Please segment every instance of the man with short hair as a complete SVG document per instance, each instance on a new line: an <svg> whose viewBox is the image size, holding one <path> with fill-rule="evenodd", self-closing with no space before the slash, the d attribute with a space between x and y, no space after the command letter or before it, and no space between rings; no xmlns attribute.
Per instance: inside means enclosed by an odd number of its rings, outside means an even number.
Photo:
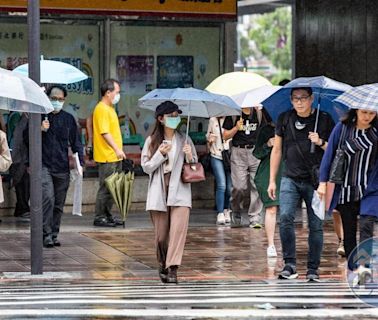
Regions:
<svg viewBox="0 0 378 320"><path fill-rule="evenodd" d="M64 87L57 85L53 85L46 92L54 109L54 111L47 115L42 115L42 123L41 127L42 133L42 195L43 217L43 243L44 247L49 248L61 245L58 237L64 205L70 180L70 172L68 152L68 148L71 147L73 153L78 153L81 164L84 165L83 156L83 147L76 122L73 116L62 109L67 95L67 91Z"/></svg>
<svg viewBox="0 0 378 320"><path fill-rule="evenodd" d="M311 88L293 88L291 92L291 101L294 109L281 114L277 122L275 138L270 160L270 178L268 192L270 198L275 199L276 195L276 178L282 157L284 164L284 170L282 176L280 188L280 235L285 266L279 275L279 279L293 279L298 277L296 270L296 245L294 221L298 200L303 197L307 208L309 232L308 242L309 246L306 278L310 281L315 281L319 279L318 269L323 245L323 221L316 216L311 206L312 199L315 188L312 176L314 167L320 164L330 134L334 125L332 118L325 112L319 112L317 132L314 132L317 114L316 110L311 108L314 99ZM311 143L315 143L315 153L310 153Z"/></svg>
<svg viewBox="0 0 378 320"><path fill-rule="evenodd" d="M122 160L126 158L123 148L122 136L118 117L114 107L120 100L120 85L118 81L113 79L107 79L101 85L101 89L102 99L96 106L93 113L93 134L94 160L98 163L99 181L99 189L97 194L95 212L94 225L100 227L114 227L123 223L117 219L114 219L111 213L113 202L112 196L107 188L105 184L105 179L113 173L122 171Z"/></svg>

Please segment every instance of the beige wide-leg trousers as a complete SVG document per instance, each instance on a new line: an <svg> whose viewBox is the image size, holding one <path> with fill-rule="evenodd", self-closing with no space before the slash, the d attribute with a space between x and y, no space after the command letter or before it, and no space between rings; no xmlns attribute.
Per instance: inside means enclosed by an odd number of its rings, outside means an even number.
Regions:
<svg viewBox="0 0 378 320"><path fill-rule="evenodd" d="M168 212L154 211L150 211L151 219L154 226L155 236L155 243L158 263L166 268L175 265L181 265L182 258L188 229L190 209L189 207L168 207ZM168 189L170 174L164 175L166 190Z"/></svg>

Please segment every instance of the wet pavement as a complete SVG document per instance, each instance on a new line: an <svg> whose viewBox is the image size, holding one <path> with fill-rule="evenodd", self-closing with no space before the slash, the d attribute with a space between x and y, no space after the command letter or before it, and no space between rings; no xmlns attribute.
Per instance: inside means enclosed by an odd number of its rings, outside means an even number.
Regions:
<svg viewBox="0 0 378 320"><path fill-rule="evenodd" d="M30 276L30 236L28 222L18 222L12 217L4 217L0 227L0 317L16 319L35 318L42 319L78 318L91 319L117 317L138 319L149 318L204 318L209 319L266 317L270 319L335 318L357 317L364 319L378 318L378 309L372 308L354 296L345 280L345 260L336 254L338 240L333 231L332 221L325 221L324 248L320 270L321 283L309 283L305 282L307 250L307 226L305 214L299 213L296 224L298 269L299 279L294 281L277 280L277 273L282 269L282 257L278 229L275 236L278 258L266 258L266 232L262 229L215 227L215 213L203 210L193 210L183 260L178 273L180 285L167 286L160 283L157 273L152 225L147 214L142 212L131 213L124 228L100 228L92 226L93 215L80 217L64 214L60 239L62 246L44 250L44 275ZM371 298L377 300L377 295L373 292Z"/></svg>
<svg viewBox="0 0 378 320"><path fill-rule="evenodd" d="M140 212L130 214L125 228L100 228L92 226L93 216L87 215L80 217L65 214L62 224L62 229L59 238L63 246L44 250L44 272L75 272L75 276L87 279L100 279L157 280L155 251L153 241L153 229L147 214ZM278 227L276 231L275 240L279 258L266 258L267 243L264 229L218 227L214 223L216 215L209 211L195 210L192 215L182 265L179 270L179 276L182 281L191 280L258 280L275 279L282 266ZM30 272L30 236L28 223L18 222L12 217L5 217L0 227L0 269L6 277L6 272ZM344 259L336 255L337 239L333 231L332 221L325 221L324 249L320 271L321 279L344 280L345 276ZM298 269L300 278L304 278L306 271L307 245L307 232L306 219L299 216L296 224Z"/></svg>

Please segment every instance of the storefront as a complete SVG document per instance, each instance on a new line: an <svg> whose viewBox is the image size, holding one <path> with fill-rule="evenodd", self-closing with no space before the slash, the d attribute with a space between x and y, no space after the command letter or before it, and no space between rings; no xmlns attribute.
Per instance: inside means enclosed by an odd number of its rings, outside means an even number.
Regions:
<svg viewBox="0 0 378 320"><path fill-rule="evenodd" d="M87 80L67 86L69 97L65 108L74 114L83 126L87 118L100 97L99 84L104 78L111 77L118 79L121 83L121 100L117 108L123 127L124 143L142 143L145 137L151 132L154 121L152 113L137 108L137 100L147 92L155 88L189 87L204 88L218 75L225 71L225 23L236 20L236 0L207 0L199 1L177 0L130 0L126 1L116 0L100 1L65 1L61 0L47 1L41 0L41 53L45 59L54 59L67 62L81 69L89 76ZM0 26L0 67L12 70L19 65L27 62L27 27L25 15L25 1L13 1L0 0L1 19ZM205 130L202 120L194 121L191 131Z"/></svg>

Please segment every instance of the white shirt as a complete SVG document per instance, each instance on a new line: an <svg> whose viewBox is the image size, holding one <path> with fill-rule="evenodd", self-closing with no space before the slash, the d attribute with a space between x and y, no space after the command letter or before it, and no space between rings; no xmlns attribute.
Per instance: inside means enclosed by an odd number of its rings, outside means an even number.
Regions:
<svg viewBox="0 0 378 320"><path fill-rule="evenodd" d="M172 146L170 150L167 155L168 155L168 159L164 164L164 174L171 172L173 167L173 163L176 155L177 148L177 144L176 140L175 135L174 135L171 141L171 144Z"/></svg>

